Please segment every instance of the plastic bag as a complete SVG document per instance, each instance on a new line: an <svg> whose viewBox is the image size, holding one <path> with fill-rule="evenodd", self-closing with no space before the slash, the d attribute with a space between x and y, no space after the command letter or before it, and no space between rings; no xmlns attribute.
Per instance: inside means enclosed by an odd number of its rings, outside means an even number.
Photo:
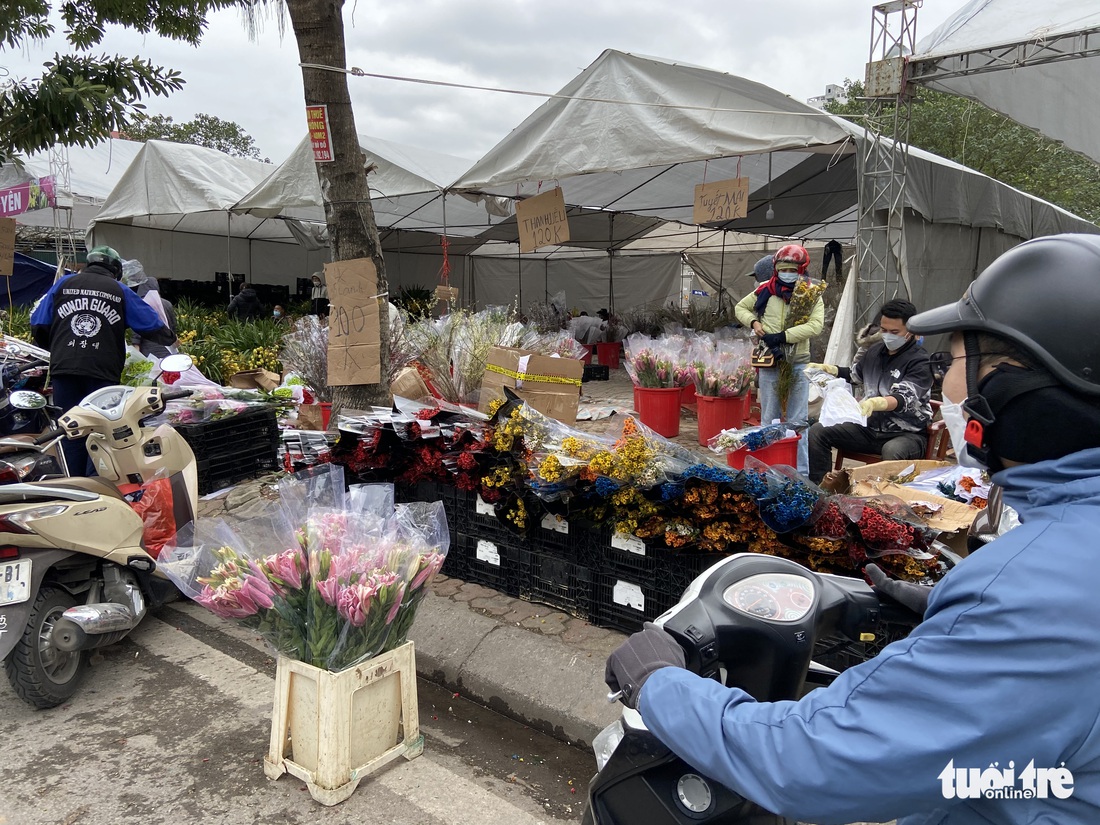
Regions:
<svg viewBox="0 0 1100 825"><path fill-rule="evenodd" d="M173 539L177 531L177 526L173 513L173 492L170 480L166 477L154 479L144 484L137 490L124 496L135 512L143 519L143 544L146 550L154 559L158 558L164 546Z"/></svg>
<svg viewBox="0 0 1100 825"><path fill-rule="evenodd" d="M865 549L867 557L874 558L888 554L904 554L920 559L928 559L939 531L931 528L920 519L905 502L894 496L885 495L865 498L839 496L833 497L841 511L852 524L860 543Z"/></svg>
<svg viewBox="0 0 1100 825"><path fill-rule="evenodd" d="M746 459L742 482L745 491L755 499L759 509L761 520L776 533L786 533L812 522L824 511L826 496L824 491L797 473L794 468L783 465L767 465L749 455Z"/></svg>
<svg viewBox="0 0 1100 825"><path fill-rule="evenodd" d="M866 426L867 419L861 414L859 404L852 394L850 385L845 379L835 378L827 382L824 390L819 419L822 426L829 427L847 423L851 423Z"/></svg>

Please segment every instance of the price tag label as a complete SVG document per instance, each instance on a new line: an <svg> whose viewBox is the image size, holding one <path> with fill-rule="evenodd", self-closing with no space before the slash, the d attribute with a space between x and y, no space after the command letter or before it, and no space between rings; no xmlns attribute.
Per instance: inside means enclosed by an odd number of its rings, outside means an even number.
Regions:
<svg viewBox="0 0 1100 825"><path fill-rule="evenodd" d="M613 601L618 604L640 611L644 611L645 607L645 598L642 589L637 585L619 580L613 587Z"/></svg>
<svg viewBox="0 0 1100 825"><path fill-rule="evenodd" d="M736 178L696 185L694 194L693 223L700 224L729 221L747 216L747 204L749 189L749 178Z"/></svg>
<svg viewBox="0 0 1100 825"><path fill-rule="evenodd" d="M476 547L476 557L480 560L497 567L501 566L499 551L496 545L491 542L484 540L479 540Z"/></svg>
<svg viewBox="0 0 1100 825"><path fill-rule="evenodd" d="M562 189L558 187L536 196L519 201L516 205L516 215L521 253L527 253L544 246L565 244L570 238L569 229Z"/></svg>
<svg viewBox="0 0 1100 825"><path fill-rule="evenodd" d="M569 534L569 528L568 521L560 517L553 514L547 513L543 518L541 524L542 528L565 534Z"/></svg>
<svg viewBox="0 0 1100 825"><path fill-rule="evenodd" d="M495 509L493 505L484 501L479 494L476 498L475 509L476 514L480 515L495 516Z"/></svg>
<svg viewBox="0 0 1100 825"><path fill-rule="evenodd" d="M611 541L612 547L642 556L646 556L646 548L644 542L631 534L616 531L613 535Z"/></svg>

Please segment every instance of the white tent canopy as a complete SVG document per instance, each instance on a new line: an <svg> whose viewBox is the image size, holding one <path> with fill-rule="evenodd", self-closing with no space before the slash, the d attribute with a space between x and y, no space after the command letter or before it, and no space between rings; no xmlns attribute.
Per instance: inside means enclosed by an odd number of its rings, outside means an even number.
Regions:
<svg viewBox="0 0 1100 825"><path fill-rule="evenodd" d="M71 198L71 214L62 214L58 222L60 226L71 226L80 234L101 207L143 145L143 143L113 138L90 147L58 147L55 159L51 159L52 152L46 151L19 158L19 163L9 162L0 167L0 189L51 175L56 179L55 186L60 202ZM52 209L43 209L21 214L16 218L19 224L38 227L54 227L55 217ZM67 188L63 185L66 175L69 179Z"/></svg>
<svg viewBox="0 0 1100 825"><path fill-rule="evenodd" d="M910 60L910 79L925 86L976 100L1022 124L1031 127L1100 163L1100 22L1100 6L1093 0L972 0L917 45L915 54Z"/></svg>
<svg viewBox="0 0 1100 825"><path fill-rule="evenodd" d="M609 50L518 126L455 184L456 189L513 197L535 195L538 184L552 181L562 185L566 204L691 223L694 185L739 176L750 178L748 216L722 224L722 228L781 237L851 240L855 235L857 192L856 145L864 139L862 129L790 98L763 85L725 73ZM1001 229L1023 238L1055 231L1098 231L1095 227L1069 213L958 164L912 148L907 205L930 221ZM767 219L769 205L775 217Z"/></svg>

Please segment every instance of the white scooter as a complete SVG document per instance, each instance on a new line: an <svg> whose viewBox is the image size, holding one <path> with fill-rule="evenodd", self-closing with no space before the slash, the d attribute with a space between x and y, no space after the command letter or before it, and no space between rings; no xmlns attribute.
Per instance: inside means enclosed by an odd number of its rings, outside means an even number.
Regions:
<svg viewBox="0 0 1100 825"><path fill-rule="evenodd" d="M190 390L163 390L158 387L113 386L95 391L59 419L59 427L34 440L41 446L55 444L62 438L87 437L87 448L99 477L66 478L0 485L0 658L17 696L40 709L62 704L76 692L87 668L88 651L120 640L138 624L148 609L176 596L173 586L156 572L156 563L143 544L143 520L123 497L124 491L166 477L170 482L176 527L190 520L196 510L198 482L194 456L187 442L169 426L142 427L143 420L161 412L168 400L190 396ZM161 368L167 372L183 372L191 366L191 358L184 355L166 357Z"/></svg>

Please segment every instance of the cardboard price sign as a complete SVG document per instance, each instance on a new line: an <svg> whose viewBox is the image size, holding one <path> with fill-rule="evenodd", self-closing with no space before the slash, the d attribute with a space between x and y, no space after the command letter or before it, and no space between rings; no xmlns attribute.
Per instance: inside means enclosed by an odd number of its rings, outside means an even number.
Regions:
<svg viewBox="0 0 1100 825"><path fill-rule="evenodd" d="M16 235L16 220L12 218L0 218L0 276L6 276L10 277L13 273Z"/></svg>
<svg viewBox="0 0 1100 825"><path fill-rule="evenodd" d="M380 350L380 326L376 267L370 258L325 263L324 268L329 300L328 385L341 386L379 383L381 379Z"/></svg>
<svg viewBox="0 0 1100 825"><path fill-rule="evenodd" d="M728 221L747 216L747 205L749 189L749 178L735 178L696 185L694 191L693 223L700 224Z"/></svg>
<svg viewBox="0 0 1100 825"><path fill-rule="evenodd" d="M568 222L562 189L559 187L539 195L520 201L516 205L516 215L519 232L520 252L530 252L542 246L563 244L570 239Z"/></svg>
<svg viewBox="0 0 1100 825"><path fill-rule="evenodd" d="M327 109L327 105L306 106L307 124L310 135L315 163L330 162L334 160L330 137L330 129Z"/></svg>

